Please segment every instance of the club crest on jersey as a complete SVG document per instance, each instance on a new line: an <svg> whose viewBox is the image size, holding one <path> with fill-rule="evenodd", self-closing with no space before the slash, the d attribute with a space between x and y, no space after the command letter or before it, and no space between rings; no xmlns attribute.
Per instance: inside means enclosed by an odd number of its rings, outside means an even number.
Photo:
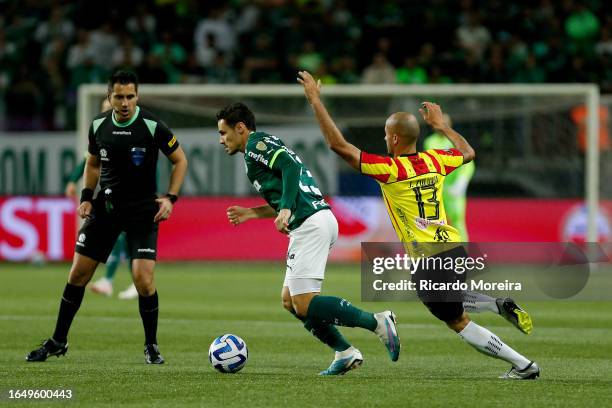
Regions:
<svg viewBox="0 0 612 408"><path fill-rule="evenodd" d="M439 242L448 242L450 237L449 236L448 232L440 227L438 227L435 232L434 241Z"/></svg>
<svg viewBox="0 0 612 408"><path fill-rule="evenodd" d="M130 157L134 165L139 166L143 164L145 156L146 150L146 148L134 147L130 149Z"/></svg>
<svg viewBox="0 0 612 408"><path fill-rule="evenodd" d="M104 161L109 161L108 154L107 150L103 148L99 151L101 158L101 160Z"/></svg>
<svg viewBox="0 0 612 408"><path fill-rule="evenodd" d="M264 142L260 141L256 144L256 149L261 151L265 151L267 150L267 146Z"/></svg>

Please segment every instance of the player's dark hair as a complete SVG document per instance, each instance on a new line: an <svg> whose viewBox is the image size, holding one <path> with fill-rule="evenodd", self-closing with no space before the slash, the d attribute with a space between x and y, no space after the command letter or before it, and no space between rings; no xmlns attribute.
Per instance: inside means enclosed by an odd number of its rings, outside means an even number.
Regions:
<svg viewBox="0 0 612 408"><path fill-rule="evenodd" d="M108 83L108 90L109 94L111 93L115 84L118 83L124 85L128 84L133 83L137 92L138 90L138 77L134 72L130 71L122 70L118 70L112 74L109 78Z"/></svg>
<svg viewBox="0 0 612 408"><path fill-rule="evenodd" d="M243 122L246 127L250 130L255 131L256 129L255 117L251 110L245 105L241 103L236 103L229 105L222 109L216 114L217 120L224 120L229 126L234 127L238 122Z"/></svg>

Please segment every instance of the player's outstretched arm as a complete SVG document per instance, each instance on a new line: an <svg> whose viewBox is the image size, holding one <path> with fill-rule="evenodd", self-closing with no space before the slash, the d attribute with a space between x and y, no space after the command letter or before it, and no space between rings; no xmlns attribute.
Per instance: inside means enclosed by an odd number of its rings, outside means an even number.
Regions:
<svg viewBox="0 0 612 408"><path fill-rule="evenodd" d="M474 150L464 137L450 127L445 120L441 109L439 105L431 102L423 102L422 106L419 110L425 121L428 124L437 132L444 134L462 154L464 158L463 164L472 161L475 157L475 152Z"/></svg>
<svg viewBox="0 0 612 408"><path fill-rule="evenodd" d="M360 161L361 151L351 143L347 142L326 109L320 98L321 89L321 85L320 81L315 81L311 74L306 71L299 71L297 81L303 85L305 95L313 109L321 130L329 147L355 169L360 171Z"/></svg>
<svg viewBox="0 0 612 408"><path fill-rule="evenodd" d="M229 222L233 225L238 225L247 221L251 219L260 218L273 218L277 216L276 211L270 206L266 204L258 207L248 208L243 207L239 206L232 206L227 209L227 215Z"/></svg>

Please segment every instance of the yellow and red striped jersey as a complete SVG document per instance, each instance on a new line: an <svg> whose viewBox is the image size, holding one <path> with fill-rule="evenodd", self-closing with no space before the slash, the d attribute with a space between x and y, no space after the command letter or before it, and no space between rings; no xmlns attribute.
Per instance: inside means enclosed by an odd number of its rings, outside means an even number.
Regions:
<svg viewBox="0 0 612 408"><path fill-rule="evenodd" d="M458 149L433 149L412 154L402 155L395 158L376 155L361 151L360 172L375 179L381 187L382 195L394 228L401 242L409 243L424 242L461 242L460 233L453 227L448 225L442 197L444 177L463 164L463 155Z"/></svg>

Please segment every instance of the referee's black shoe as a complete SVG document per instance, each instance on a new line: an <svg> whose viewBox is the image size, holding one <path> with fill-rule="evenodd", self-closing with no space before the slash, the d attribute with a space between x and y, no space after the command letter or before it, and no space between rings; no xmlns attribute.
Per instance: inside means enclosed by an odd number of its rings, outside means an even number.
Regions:
<svg viewBox="0 0 612 408"><path fill-rule="evenodd" d="M56 356L58 357L66 354L68 347L68 343L61 343L56 341L52 338L50 338L44 341L43 341L40 348L32 351L26 356L26 361L33 362L43 362L50 356Z"/></svg>
<svg viewBox="0 0 612 408"><path fill-rule="evenodd" d="M159 348L157 344L146 344L144 349L145 361L148 364L164 364L165 361L159 352Z"/></svg>

